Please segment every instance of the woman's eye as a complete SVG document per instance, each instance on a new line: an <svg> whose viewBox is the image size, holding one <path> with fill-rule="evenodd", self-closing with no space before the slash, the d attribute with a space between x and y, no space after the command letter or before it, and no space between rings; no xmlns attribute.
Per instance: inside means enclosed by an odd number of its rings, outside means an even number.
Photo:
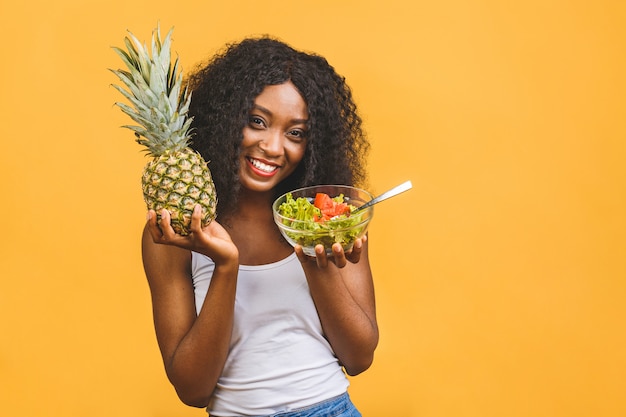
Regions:
<svg viewBox="0 0 626 417"><path fill-rule="evenodd" d="M293 130L289 132L289 135L295 138L301 139L305 138L305 132L301 130Z"/></svg>
<svg viewBox="0 0 626 417"><path fill-rule="evenodd" d="M249 123L252 125L259 126L264 126L265 124L262 118L255 116L251 116L249 119Z"/></svg>

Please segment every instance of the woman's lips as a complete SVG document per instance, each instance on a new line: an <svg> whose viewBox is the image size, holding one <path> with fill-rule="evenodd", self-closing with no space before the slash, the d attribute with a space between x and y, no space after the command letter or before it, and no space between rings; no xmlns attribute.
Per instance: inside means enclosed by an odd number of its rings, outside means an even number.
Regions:
<svg viewBox="0 0 626 417"><path fill-rule="evenodd" d="M250 157L246 158L249 165L252 169L255 172L259 175L264 176L272 176L278 172L279 166L271 163L262 161L254 158Z"/></svg>

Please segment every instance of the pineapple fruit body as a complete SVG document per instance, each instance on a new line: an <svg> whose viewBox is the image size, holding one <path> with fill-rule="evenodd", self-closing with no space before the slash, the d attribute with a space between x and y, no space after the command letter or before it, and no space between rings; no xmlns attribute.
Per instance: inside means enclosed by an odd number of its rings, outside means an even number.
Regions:
<svg viewBox="0 0 626 417"><path fill-rule="evenodd" d="M149 209L155 210L160 219L162 209L168 210L171 217L171 224L176 233L183 235L188 235L191 221L191 215L196 204L201 205L202 224L207 225L215 216L216 201L215 190L210 171L201 155L189 148L185 148L181 151L165 154L155 158L146 165L142 178L142 186L144 199Z"/></svg>

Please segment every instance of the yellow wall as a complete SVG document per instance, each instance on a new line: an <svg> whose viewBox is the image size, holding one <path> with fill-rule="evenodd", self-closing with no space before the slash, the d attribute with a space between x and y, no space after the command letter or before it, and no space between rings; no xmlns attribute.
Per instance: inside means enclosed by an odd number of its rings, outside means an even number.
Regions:
<svg viewBox="0 0 626 417"><path fill-rule="evenodd" d="M145 216L138 179L145 160L129 131L118 128L128 120L112 103L120 98L109 85L117 80L105 69L121 65L109 46L120 45L127 28L146 40L158 20L165 29L175 25L174 48L188 69L224 43L252 34L273 33L297 47L322 52L352 84L372 140L371 189L376 193L410 178L415 189L379 206L371 229L371 249L377 289L381 340L374 367L352 381L351 393L367 417L626 416L625 384L626 206L626 6L620 0L440 1L194 1L83 1L73 0L16 2L3 0L0 9L0 38L3 44L0 71L1 165L0 414L8 416L203 416L204 412L181 405L164 376L152 328L148 289L141 268L138 240Z"/></svg>

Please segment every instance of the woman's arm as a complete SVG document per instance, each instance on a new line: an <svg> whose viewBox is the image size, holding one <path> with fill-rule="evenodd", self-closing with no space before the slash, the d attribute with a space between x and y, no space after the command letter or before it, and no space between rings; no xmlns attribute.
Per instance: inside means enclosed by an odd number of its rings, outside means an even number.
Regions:
<svg viewBox="0 0 626 417"><path fill-rule="evenodd" d="M307 257L298 246L296 252L303 266L307 279L325 334L339 359L349 375L356 375L368 369L373 360L374 351L378 342L378 328L376 318L374 286L368 258L367 237L356 242L352 252L346 256L338 243L333 248L334 252L332 261L326 258L322 247L318 246L317 258Z"/></svg>
<svg viewBox="0 0 626 417"><path fill-rule="evenodd" d="M169 217L165 214L158 228L155 213L151 212L142 240L142 251L144 267L151 291L155 329L166 372L178 395L185 404L198 407L206 407L226 361L232 328L238 265L238 253L228 234L214 221L203 230L199 225L199 215L196 224L192 229L192 236L184 238L174 233L169 224ZM191 278L191 249L212 257L216 264L212 279L201 312L196 316L193 285Z"/></svg>

